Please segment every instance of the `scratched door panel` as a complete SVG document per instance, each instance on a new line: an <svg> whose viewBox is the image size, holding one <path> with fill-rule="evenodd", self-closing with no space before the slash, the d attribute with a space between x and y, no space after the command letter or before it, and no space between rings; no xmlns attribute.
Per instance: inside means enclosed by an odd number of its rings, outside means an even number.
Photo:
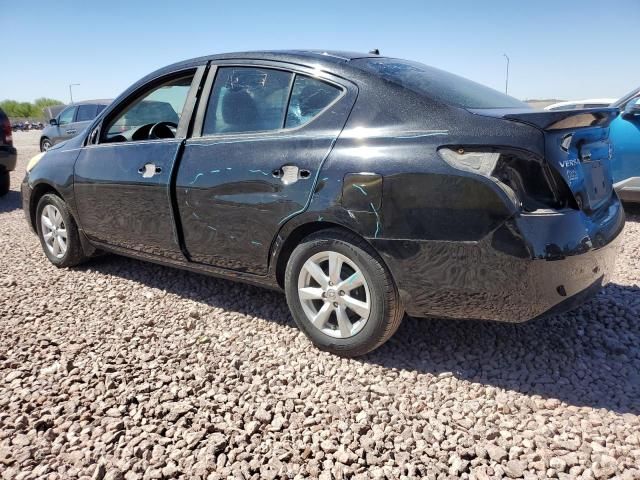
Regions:
<svg viewBox="0 0 640 480"><path fill-rule="evenodd" d="M145 253L179 259L183 259L175 233L174 222L169 194L170 175L182 140L157 140L145 142L136 142L85 147L76 161L74 190L80 222L85 232L90 238L120 247ZM157 174L146 178L139 170L149 163L153 164Z"/></svg>
<svg viewBox="0 0 640 480"><path fill-rule="evenodd" d="M337 132L333 133L314 136L286 135L256 136L233 142L200 139L188 143L181 161L177 182L177 200L187 249L193 261L253 273L265 273L269 249L280 225L305 207L322 161L329 152ZM284 166L296 166L290 179L273 175Z"/></svg>

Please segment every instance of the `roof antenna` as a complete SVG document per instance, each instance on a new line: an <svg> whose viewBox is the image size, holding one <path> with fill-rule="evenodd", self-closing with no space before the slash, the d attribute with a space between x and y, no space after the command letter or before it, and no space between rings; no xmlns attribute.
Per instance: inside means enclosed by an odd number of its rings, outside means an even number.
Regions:
<svg viewBox="0 0 640 480"><path fill-rule="evenodd" d="M379 49L375 48L377 49L372 49L374 50L369 51L369 54L378 55L380 55L380 53Z"/></svg>

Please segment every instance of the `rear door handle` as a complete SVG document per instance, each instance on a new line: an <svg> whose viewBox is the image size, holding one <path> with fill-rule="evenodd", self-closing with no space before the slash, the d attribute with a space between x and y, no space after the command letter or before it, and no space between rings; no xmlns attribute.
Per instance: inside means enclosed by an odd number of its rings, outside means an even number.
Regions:
<svg viewBox="0 0 640 480"><path fill-rule="evenodd" d="M300 179L307 179L311 176L311 172L306 169L300 169L294 165L284 165L280 168L272 170L272 176L276 178L280 178L285 185L291 184L296 182Z"/></svg>
<svg viewBox="0 0 640 480"><path fill-rule="evenodd" d="M162 172L162 168L155 165L155 164L151 163L147 163L138 169L138 173L142 175L143 178L150 178L157 174L159 174Z"/></svg>

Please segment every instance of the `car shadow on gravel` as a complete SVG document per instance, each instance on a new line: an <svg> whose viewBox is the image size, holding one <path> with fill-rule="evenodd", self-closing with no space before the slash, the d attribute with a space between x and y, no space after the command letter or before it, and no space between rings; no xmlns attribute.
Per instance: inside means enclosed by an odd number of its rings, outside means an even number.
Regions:
<svg viewBox="0 0 640 480"><path fill-rule="evenodd" d="M20 192L11 190L4 196L0 197L0 213L6 213L11 212L15 210L21 209L21 201Z"/></svg>
<svg viewBox="0 0 640 480"><path fill-rule="evenodd" d="M457 378L547 398L555 398L570 405L603 408L620 413L640 414L640 287L610 284L595 299L570 313L519 324L463 320L406 318L396 334L384 345L367 356L365 361L392 368L431 373L437 375L449 372Z"/></svg>
<svg viewBox="0 0 640 480"><path fill-rule="evenodd" d="M511 324L483 321L406 318L394 336L376 351L354 361L423 373L452 375L460 379L559 400L571 405L606 409L621 413L640 414L640 287L610 284L592 301L570 313L520 324ZM194 301L206 306L234 311L251 316L257 316L287 327L294 327L284 295L264 289L122 257L108 255L93 260L79 269L90 269L106 275L114 275Z"/></svg>

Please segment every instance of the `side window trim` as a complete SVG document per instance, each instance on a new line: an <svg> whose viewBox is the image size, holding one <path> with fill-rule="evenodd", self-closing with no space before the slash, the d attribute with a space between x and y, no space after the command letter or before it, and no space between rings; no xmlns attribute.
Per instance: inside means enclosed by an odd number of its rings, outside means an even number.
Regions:
<svg viewBox="0 0 640 480"><path fill-rule="evenodd" d="M294 87L296 79L299 74L296 72L292 72L293 74L290 83L289 88L286 105L284 111L284 116L281 127L281 130L286 130L286 125L287 119Z"/></svg>
<svg viewBox="0 0 640 480"><path fill-rule="evenodd" d="M310 125L327 110L348 95L350 87L331 78L315 76L312 72L303 70L293 65L279 65L270 63L248 62L233 62L222 62L211 65L202 91L192 134L189 138L214 139L224 137L250 137L258 135L270 135L294 132ZM275 130L269 130L212 134L204 136L202 134L204 121L208 104L218 70L226 67L236 67L257 68L279 70L292 73L292 80L289 89L288 99L283 122L283 128ZM309 121L297 127L285 128L286 119L295 80L298 75L317 79L332 85L340 89L340 95ZM357 96L357 88L354 84L352 88Z"/></svg>
<svg viewBox="0 0 640 480"><path fill-rule="evenodd" d="M192 133L192 137L201 137L205 117L210 95L211 94L214 82L217 75L218 65L210 65L204 85L200 93L197 111L195 114L195 119Z"/></svg>

